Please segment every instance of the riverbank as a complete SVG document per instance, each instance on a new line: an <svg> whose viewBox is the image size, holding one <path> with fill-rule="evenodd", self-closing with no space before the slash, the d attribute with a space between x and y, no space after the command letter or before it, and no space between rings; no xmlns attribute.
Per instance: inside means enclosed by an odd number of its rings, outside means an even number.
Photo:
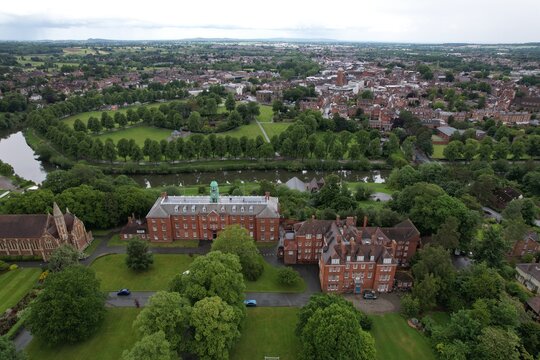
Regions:
<svg viewBox="0 0 540 360"><path fill-rule="evenodd" d="M390 170L391 166L383 160L365 160L361 161L343 160L337 161L312 159L308 160L270 159L261 159L253 160L249 159L205 160L200 159L187 161L161 162L157 163L143 162L137 163L116 161L111 163L103 161L99 162L86 162L92 165L96 166L106 173L113 174L141 175L148 174L178 174L182 173L253 170L267 171L272 170L301 171L303 170L322 171L350 170L355 171ZM40 136L32 129L26 129L24 134L29 145L40 157L40 159L65 169L72 167L77 162L66 157L46 140Z"/></svg>

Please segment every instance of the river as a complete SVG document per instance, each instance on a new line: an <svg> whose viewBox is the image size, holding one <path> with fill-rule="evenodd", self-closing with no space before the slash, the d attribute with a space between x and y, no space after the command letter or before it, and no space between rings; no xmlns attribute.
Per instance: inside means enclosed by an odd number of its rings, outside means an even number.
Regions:
<svg viewBox="0 0 540 360"><path fill-rule="evenodd" d="M241 171L231 171L200 173L188 173L165 175L136 175L130 176L139 184L148 187L152 187L168 185L194 185L198 184L207 185L214 179L220 183L231 183L236 180L248 182L266 180L276 183L285 183L294 176L303 181L308 182L314 177L318 179L331 173L338 174L342 179L353 182L358 182L362 181L380 183L384 182L390 172L346 171L325 172L309 171L294 172L283 170L262 171L258 170L245 170ZM33 181L37 184L41 184L46 177L48 171L54 170L53 166L41 162L27 143L21 131L9 134L0 134L0 160L13 166L15 173L24 178Z"/></svg>
<svg viewBox="0 0 540 360"><path fill-rule="evenodd" d="M33 150L26 142L23 134L20 130L19 132L8 134L0 134L0 160L11 165L14 169L15 173L25 179L31 180L37 184L41 184L45 179L47 174L47 170L51 170L52 166L47 166L38 160Z"/></svg>

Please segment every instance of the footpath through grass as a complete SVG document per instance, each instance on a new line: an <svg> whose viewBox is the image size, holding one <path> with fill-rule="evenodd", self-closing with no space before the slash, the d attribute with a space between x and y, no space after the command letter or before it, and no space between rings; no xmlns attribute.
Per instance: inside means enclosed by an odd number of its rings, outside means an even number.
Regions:
<svg viewBox="0 0 540 360"><path fill-rule="evenodd" d="M284 122L280 122L278 123L261 123L262 126L270 139L275 135L278 136L292 125L292 123Z"/></svg>
<svg viewBox="0 0 540 360"><path fill-rule="evenodd" d="M300 341L296 336L294 332L297 321L298 308L290 307L260 307L247 309L247 317L240 340L232 350L229 357L233 360L245 360L264 359L265 356L270 356L279 357L280 360L292 360L297 359L301 349Z"/></svg>
<svg viewBox="0 0 540 360"><path fill-rule="evenodd" d="M420 332L408 326L407 321L399 314L393 313L382 315L372 315L373 325L371 332L375 340L376 352L376 359L385 360L414 360L418 359L427 360L435 359L435 356L430 346L428 339Z"/></svg>
<svg viewBox="0 0 540 360"><path fill-rule="evenodd" d="M128 288L133 291L151 291L166 290L169 283L175 275L184 272L195 258L193 256L178 254L154 254L154 263L149 270L140 272L134 271L130 269L125 265L126 254L115 254L113 255L108 255L98 258L92 263L91 268L96 271L96 275L101 282L101 289L104 291L116 291L123 288Z"/></svg>
<svg viewBox="0 0 540 360"><path fill-rule="evenodd" d="M134 308L108 308L103 323L96 333L83 342L71 345L64 345L52 348L34 338L25 351L28 355L29 360L93 360L97 359L102 360L116 360L120 359L123 351L131 348L137 340L135 333L132 328L132 324L141 309Z"/></svg>
<svg viewBox="0 0 540 360"><path fill-rule="evenodd" d="M21 268L9 271L0 274L0 315L7 309L17 304L18 301L26 295L31 288L35 285L41 272L40 268Z"/></svg>

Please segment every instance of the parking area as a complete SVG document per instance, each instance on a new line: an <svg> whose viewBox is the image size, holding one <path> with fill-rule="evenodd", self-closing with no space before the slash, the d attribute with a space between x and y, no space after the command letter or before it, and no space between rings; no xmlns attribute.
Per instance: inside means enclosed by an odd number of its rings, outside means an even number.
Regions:
<svg viewBox="0 0 540 360"><path fill-rule="evenodd" d="M397 293L390 293L386 294L378 294L378 298L374 300L367 300L363 299L361 295L347 294L343 296L350 301L360 310L365 313L370 314L382 314L386 313L399 312L400 308L400 298Z"/></svg>

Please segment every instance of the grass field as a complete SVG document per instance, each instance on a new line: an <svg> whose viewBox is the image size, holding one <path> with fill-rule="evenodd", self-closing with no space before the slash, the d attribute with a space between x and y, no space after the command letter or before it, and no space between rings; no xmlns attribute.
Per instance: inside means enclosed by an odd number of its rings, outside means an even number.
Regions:
<svg viewBox="0 0 540 360"><path fill-rule="evenodd" d="M102 112L105 112L112 116L117 112L126 113L129 108L136 110L139 106L144 106L148 108L153 108L161 106L162 104L166 104L169 102L157 102L149 104L141 105L136 105L128 107L121 108L117 110L99 111L95 111L85 112L74 115L67 117L63 120L67 125L73 126L76 119L80 119L83 123L87 124L89 118L94 117L100 120ZM117 124L114 125L117 126Z"/></svg>
<svg viewBox="0 0 540 360"><path fill-rule="evenodd" d="M243 125L239 127L232 130L220 133L216 133L217 136L229 136L239 138L245 136L250 139L255 139L258 135L263 136L263 135L258 125L254 122L248 125Z"/></svg>
<svg viewBox="0 0 540 360"><path fill-rule="evenodd" d="M292 125L292 123L282 122L278 123L261 123L262 126L270 139L275 135L279 135L283 132L290 126Z"/></svg>
<svg viewBox="0 0 540 360"><path fill-rule="evenodd" d="M382 315L374 315L370 317L373 319L373 327L371 332L375 339L375 344L377 353L376 358L382 360L411 360L419 359L426 360L435 359L435 356L426 337L416 330L409 327L405 319L398 314L393 313Z"/></svg>
<svg viewBox="0 0 540 360"><path fill-rule="evenodd" d="M108 139L112 139L114 143L117 143L120 139L124 138L129 139L134 139L140 147L144 146L144 141L148 138L153 140L160 141L168 138L171 134L171 130L153 127L145 126L137 126L129 128L123 129L110 132L96 136L104 142Z"/></svg>
<svg viewBox="0 0 540 360"><path fill-rule="evenodd" d="M286 286L279 284L278 279L278 268L273 266L262 259L264 266L264 271L261 277L256 281L246 281L246 292L287 292L292 293L301 292L305 291L306 285L302 278L296 285L290 286Z"/></svg>
<svg viewBox="0 0 540 360"><path fill-rule="evenodd" d="M104 291L115 291L122 288L128 288L133 291L154 291L167 289L170 280L177 274L181 273L186 270L194 258L187 255L175 254L168 255L160 254L154 254L154 263L148 271L138 272L129 269L125 264L126 254L117 254L104 256L97 259L92 263L91 268L96 271L96 275L101 281L101 289Z"/></svg>
<svg viewBox="0 0 540 360"><path fill-rule="evenodd" d="M445 159L443 152L447 145L438 145L434 144L433 147L433 153L431 157L434 159Z"/></svg>
<svg viewBox="0 0 540 360"><path fill-rule="evenodd" d="M198 248L199 240L176 240L170 243L154 243L150 242L149 245L151 247L161 247L172 248L176 247L185 248ZM129 240L121 240L118 234L112 236L107 245L110 246L127 246Z"/></svg>
<svg viewBox="0 0 540 360"><path fill-rule="evenodd" d="M297 321L298 308L290 307L260 307L247 309L247 318L239 341L230 353L231 360L247 360L264 359L265 356L279 356L279 360L292 360L297 359L301 349L300 341L296 336L294 332Z"/></svg>
<svg viewBox="0 0 540 360"><path fill-rule="evenodd" d="M92 360L96 359L103 360L115 360L120 359L123 351L132 347L137 340L135 333L132 329L132 324L140 310L133 308L108 308L106 314L105 319L99 330L92 336L86 340L80 343L72 345L64 345L52 348L35 339L30 343L26 350L29 360Z"/></svg>
<svg viewBox="0 0 540 360"><path fill-rule="evenodd" d="M379 192L391 195L394 191L390 189L386 183L356 182L347 182L347 184L350 190L354 192L356 191L356 187L360 184L364 185L371 189L374 192Z"/></svg>
<svg viewBox="0 0 540 360"><path fill-rule="evenodd" d="M268 105L259 105L260 113L257 117L257 121L258 120L261 122L272 122L273 116L273 114L272 107Z"/></svg>
<svg viewBox="0 0 540 360"><path fill-rule="evenodd" d="M7 309L17 304L17 303L34 285L38 279L41 272L40 268L21 268L14 270L5 272L0 275L0 315Z"/></svg>

